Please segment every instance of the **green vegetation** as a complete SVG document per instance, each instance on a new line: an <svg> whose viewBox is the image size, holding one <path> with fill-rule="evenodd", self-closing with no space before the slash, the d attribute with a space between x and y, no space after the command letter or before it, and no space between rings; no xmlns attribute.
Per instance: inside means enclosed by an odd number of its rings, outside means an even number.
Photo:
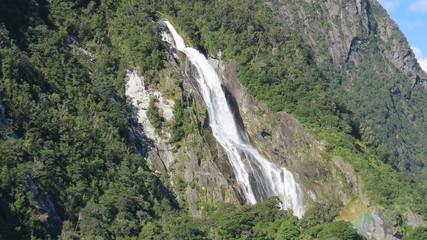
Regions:
<svg viewBox="0 0 427 240"><path fill-rule="evenodd" d="M403 240L422 240L427 238L427 228L425 227L417 227L417 228L410 230L407 236L404 237Z"/></svg>
<svg viewBox="0 0 427 240"><path fill-rule="evenodd" d="M3 131L0 140L0 239L53 239L59 234L55 229L62 230L63 237L80 236L92 239L96 236L135 236L141 231L141 219L148 221L173 206L167 191L159 180L148 168L144 159L129 148L128 135L131 114L124 100L124 68L133 65L149 72L161 67L164 53L160 41L152 29L153 24L148 21L147 13L143 11L129 12L133 8L130 1L110 1L14 1L0 4L0 57L1 63L0 90L11 124L11 130ZM55 216L44 217L46 204L39 200L47 197L52 200L58 216L62 220L58 223L52 222ZM138 24L146 24L136 32L124 24L129 24L134 27ZM39 192L31 191L30 179L34 182ZM12 131L20 138L16 140L7 135ZM127 41L118 41L119 37L126 37Z"/></svg>
<svg viewBox="0 0 427 240"><path fill-rule="evenodd" d="M326 82L313 60L311 50L298 34L285 25L273 21L272 12L263 5L263 1L257 0L249 1L210 1L211 7L202 7L196 3L178 7L176 16L174 20L190 39L193 44L213 52L221 51L225 59L235 59L238 64L238 78L245 86L250 94L263 101L274 111L285 111L296 114L304 123L323 128L335 128L347 132L351 130L350 126L346 122L347 114L342 102L336 97L332 96L328 90ZM204 18L199 18L202 13Z"/></svg>
<svg viewBox="0 0 427 240"><path fill-rule="evenodd" d="M418 182L423 186L427 186L427 134L425 108L427 104L427 94L422 82L427 76L416 65L416 60L406 39L384 9L377 2L370 0L359 1L361 5L357 7L358 15L351 18L355 23L350 28L340 16L352 15L356 5L349 1L333 0L328 2L315 1L300 3L296 1L277 1L271 5L274 21L292 23L292 28L303 34L304 39L313 46L320 71L326 76L329 81L334 93L342 96L349 110L353 112L358 121L358 128L362 139L367 144L388 153L386 161ZM335 34L341 35L342 42L336 43ZM333 5L340 6L340 11L330 11ZM306 19L302 18L300 14L311 17ZM343 47L351 42L350 49Z"/></svg>
<svg viewBox="0 0 427 240"><path fill-rule="evenodd" d="M174 119L172 123L172 136L170 140L171 143L176 143L178 142L185 137L192 131L193 127L191 124L190 116L190 112L187 108L189 107L189 103L185 97L182 99L178 99L175 103L173 111L174 117Z"/></svg>
<svg viewBox="0 0 427 240"><path fill-rule="evenodd" d="M131 115L124 100L124 69L136 68L154 85L159 69L164 66L167 50L158 35L160 28L155 14L166 14L183 31L195 47L215 53L221 52L226 60L237 60L240 79L250 93L276 111L289 111L310 128L317 137L327 141L326 157L341 156L354 167L372 203L382 205L391 219L401 219L403 206L410 206L412 210L427 218L426 193L416 184L397 172L386 163L389 158L374 147L356 144L355 124L349 119L351 115L340 98L333 95L326 79L314 61L312 51L299 35L287 26L274 20L272 10L260 0L157 1L143 0L90 0L58 1L19 0L0 4L0 91L7 110L10 126L2 126L0 140L0 239L56 239L59 234L62 239L328 239L362 239L348 223L334 220L341 206L336 202L315 205L302 219L293 218L290 212L279 210L275 199L252 206L238 206L222 204L216 208L209 206L205 218L197 219L190 218L185 209L179 209L171 195L156 175L147 168L146 160L129 147L128 136ZM175 104L171 143L178 143L194 129L189 119L194 115L190 99L183 96ZM54 216L45 217L46 211L40 199L51 198L60 221L58 226L53 220ZM162 120L152 99L147 115L155 128L163 127ZM408 236L422 236L425 230L415 229ZM32 188L31 181L35 184L39 193ZM18 139L9 136L13 131Z"/></svg>
<svg viewBox="0 0 427 240"><path fill-rule="evenodd" d="M277 199L270 199L252 206L235 206L231 204L220 204L217 209L202 219L192 219L185 215L174 214L173 217L164 218L163 221L153 222L150 228L151 232L144 232L140 235L140 239L229 239L290 239L294 240L301 239L332 239L331 235L337 239L361 240L366 238L359 235L352 227L350 223L341 221L335 222L315 222L311 219L317 219L322 218L314 212L309 213L300 220L287 211L279 210L277 203ZM306 224L309 220L311 224Z"/></svg>
<svg viewBox="0 0 427 240"><path fill-rule="evenodd" d="M157 130L161 127L162 123L162 118L159 114L159 110L158 109L155 105L155 100L152 96L150 99L149 106L147 112L147 116L149 120L153 127Z"/></svg>
<svg viewBox="0 0 427 240"><path fill-rule="evenodd" d="M415 183L405 175L396 171L389 165L390 155L385 152L381 146L371 145L361 147L359 136L358 124L339 96L333 94L328 78L323 75L313 60L313 54L310 47L304 42L299 34L280 22L274 20L275 11L263 4L263 0L237 1L209 1L210 7L197 5L197 1L175 6L174 24L178 24L179 28L186 32L186 36L192 36L190 42L202 49L207 49L212 52L221 51L223 57L227 60L235 59L238 64L238 77L247 90L258 99L264 102L274 111L286 111L291 113L311 129L312 133L319 139L327 142L325 159L340 156L353 167L372 203L380 205L388 210L386 212L391 219L405 214L402 206L409 206L427 220L426 192L420 184ZM376 109L374 106L365 109ZM372 84L376 84L376 80L372 80ZM368 60L364 66L370 64Z"/></svg>

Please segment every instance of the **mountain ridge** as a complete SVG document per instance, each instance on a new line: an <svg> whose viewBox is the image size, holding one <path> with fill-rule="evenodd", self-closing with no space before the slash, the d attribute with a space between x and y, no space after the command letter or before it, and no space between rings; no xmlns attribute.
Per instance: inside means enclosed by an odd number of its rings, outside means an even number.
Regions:
<svg viewBox="0 0 427 240"><path fill-rule="evenodd" d="M359 127L366 142L378 145L391 153L390 162L402 171L406 172L419 181L424 182L425 146L421 143L425 142L420 135L425 137L425 130L424 126L425 114L420 110L425 103L426 80L427 76L421 69L406 39L393 21L377 1L328 1L324 3L309 3L317 6L321 11L308 13L304 8L292 7L291 2L283 1L283 11L279 10L279 18L286 21L304 36L316 51L317 61L330 81L339 94L346 98L349 109L357 115L361 123ZM332 59L333 64L336 68L332 71L327 59ZM369 65L364 66L361 59L369 59ZM392 138L405 139L399 143L393 142ZM378 89L382 90L378 94L370 89ZM359 92L368 93L368 96L360 96ZM383 125L383 130L372 125ZM339 19L343 14L349 17ZM387 137L384 132L391 133ZM367 101L374 102L374 106ZM341 2L344 6L338 7ZM409 135L411 139L405 138ZM310 16L310 18L300 16Z"/></svg>
<svg viewBox="0 0 427 240"><path fill-rule="evenodd" d="M382 239L422 239L423 221L426 217L425 192L421 184L392 168L390 163L399 168L398 161L389 159L387 151L382 151L380 134L384 124L362 123L366 117L348 99L352 90L365 77L366 83L382 85L371 78L385 66L373 61L373 71L367 68L366 61L388 55L374 49L374 57L367 55L376 41L370 34L375 30L375 11L384 12L375 1L328 1L324 3L287 1L179 1L167 0L159 2L130 0L114 1L33 1L24 6L40 7L40 11L27 11L13 23L2 17L0 27L1 93L9 124L1 125L0 168L0 237L8 239L242 239L248 238L279 239L328 239L332 237L347 239L364 239L354 228L367 237ZM250 135L251 141L269 159L292 170L305 191L305 216L300 219L293 217L291 212L278 209L275 198L248 207L223 149L215 140L209 127L207 113L193 76L194 70L183 54L172 51L161 39L164 28L155 13L163 12L195 46L205 52L223 79L223 89L236 115ZM395 82L379 93L389 97L394 114L390 118L413 119L422 123L422 75L418 71L412 54L403 46L390 65L392 76L380 71ZM330 58L322 51L334 44L314 44L324 40L303 21L313 16L323 20L323 6L332 6L335 12L348 6L359 13L367 11L367 20L359 23L370 25L359 39L352 37L345 41L343 54L335 54ZM27 180L32 179L40 194L51 199L61 221L60 236L45 222L49 218ZM126 84L131 69L139 75L147 96L130 104ZM275 11L284 9L298 14L311 8L310 14L286 18ZM9 8L1 8L2 16L11 16L19 10L16 5L7 3ZM146 112L143 122L137 122L135 108ZM411 128L411 121L402 120L402 129ZM351 64L367 71L357 78L358 71ZM399 65L407 67L408 74L398 72ZM346 14L342 21L358 22ZM401 49L408 57L401 65ZM371 111L377 110L375 103L365 107ZM422 171L413 175L422 183ZM420 82L414 85L413 78L418 74ZM410 101L417 101L413 108L408 108ZM17 139L11 138L11 132L16 132ZM324 29L329 21L314 21L325 24ZM301 11L290 11L294 6ZM338 64L344 64L342 73ZM373 5L366 11L368 2Z"/></svg>

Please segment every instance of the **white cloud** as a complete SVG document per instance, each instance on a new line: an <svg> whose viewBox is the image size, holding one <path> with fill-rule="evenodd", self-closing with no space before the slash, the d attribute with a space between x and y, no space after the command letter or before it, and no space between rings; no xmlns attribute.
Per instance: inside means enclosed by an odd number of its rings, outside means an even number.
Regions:
<svg viewBox="0 0 427 240"><path fill-rule="evenodd" d="M411 46L412 49L417 58L420 65L423 70L427 72L427 57L424 57L422 52L421 49L417 48L418 47Z"/></svg>
<svg viewBox="0 0 427 240"><path fill-rule="evenodd" d="M427 0L418 0L418 1L410 5L410 10L413 11L418 12L422 12L427 13Z"/></svg>
<svg viewBox="0 0 427 240"><path fill-rule="evenodd" d="M394 9L400 5L400 1L398 0L379 0L380 3L389 13Z"/></svg>
<svg viewBox="0 0 427 240"><path fill-rule="evenodd" d="M427 72L427 58L423 58L425 59L419 60L419 63L422 69L426 72Z"/></svg>
<svg viewBox="0 0 427 240"><path fill-rule="evenodd" d="M421 58L422 57L422 53L421 49L417 48L418 47L411 46L411 48L416 56L417 58Z"/></svg>

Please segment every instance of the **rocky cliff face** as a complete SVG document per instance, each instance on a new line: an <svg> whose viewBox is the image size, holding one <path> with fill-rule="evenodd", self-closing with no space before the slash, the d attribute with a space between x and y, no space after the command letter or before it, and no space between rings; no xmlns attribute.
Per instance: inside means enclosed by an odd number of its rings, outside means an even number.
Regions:
<svg viewBox="0 0 427 240"><path fill-rule="evenodd" d="M206 111L201 98L197 91L195 80L191 76L189 63L182 55L178 64L174 61L174 56L169 55L169 64L165 70L157 76L158 84L147 84L146 80L134 71L128 72L126 92L129 104L133 110L135 122L131 132L132 141L142 155L147 156L152 165L153 170L156 170L176 196L181 205L188 208L193 216L201 217L204 209L214 206L217 202L227 202L242 203L246 202L241 196L239 187L235 181L231 167L228 162L225 152L215 140L211 133L206 121ZM190 134L175 145L171 144L171 126L174 118L173 111L173 98L179 98L185 95L192 99L191 108L191 124L193 128ZM147 112L149 106L150 98L154 98L155 103L164 122L161 128L154 128L148 119ZM176 82L182 82L182 86L178 87ZM174 96L167 95L174 91Z"/></svg>
<svg viewBox="0 0 427 240"><path fill-rule="evenodd" d="M241 192L225 152L215 139L209 127L206 109L193 76L194 70L185 56L166 48L152 31L161 29L153 16L159 6L151 1L146 2L150 10L141 8L142 1L116 1L117 5L91 2L87 7L70 4L46 6L57 12L52 17L47 12L45 17L54 21L51 25L30 28L28 42L32 47L18 51L11 48L7 54L9 78L4 83L5 103L16 101L7 111L18 113L11 121L20 121L23 145L4 152L4 157L23 152L15 160L21 181L19 189L13 180L4 191L4 196L13 192L8 206L13 206L15 200L22 208L15 229L21 228L21 219L34 220L24 224L31 231L41 225L58 235L61 223L64 238L95 238L99 236L137 236L142 229L149 234L167 229L146 219L162 218L177 206L187 210L196 218L214 210L220 202L243 204L247 202ZM352 137L347 144L373 168L383 168L372 152L364 152L362 141L374 144L386 140L383 145L393 151L395 160L408 159L409 163L395 164L409 170L422 168L422 162L411 161L414 153L422 157L426 148L425 134L425 73L421 72L404 38L375 0L307 1L273 1L267 3L276 14L276 20L295 29L312 45L318 65L361 120L360 129L364 139L354 143ZM349 157L343 156L328 143L316 139L318 132L303 125L293 116L284 112L274 112L248 93L237 77L239 67L230 52L223 59L218 47L210 49L207 43L204 49L223 80L223 88L236 119L249 135L251 142L267 159L291 170L302 187L306 210L320 201L338 200L345 204L337 219L348 220L365 236L380 239L396 239L402 224L396 224L396 215L409 226L426 226L422 218L404 204L395 206L403 210L395 213L393 208L384 209L363 186L362 175ZM175 2L188 8L175 16L190 34L199 30L218 31L214 28L197 29L204 22L194 24L203 7L193 5L199 12L191 10L191 3ZM244 34L237 37L256 37L251 26L245 30L237 27L255 14L248 14L232 24ZM216 1L228 7L218 10L217 17L222 18L232 6L246 1ZM4 106L0 99L0 131L7 132ZM261 29L265 21L264 8L259 8L256 17ZM127 73L126 81L122 78L123 66L135 69ZM80 45L70 34L74 34L83 40ZM301 46L291 45L290 55ZM27 69L29 74L20 75L17 70ZM373 169L362 173L374 175L378 173ZM28 197L30 204L23 203L22 197ZM126 108L126 102L132 113L132 120ZM180 11L179 6L173 6L171 11ZM53 23L61 29L57 35ZM279 46L283 40L279 37L275 40ZM24 64L13 62L20 57ZM243 42L237 41L237 45L247 47ZM35 44L32 37L41 37ZM150 170L146 166L145 159L149 161ZM284 59L280 54L276 62ZM59 58L51 62L52 55ZM272 47L272 52L282 51ZM172 221L182 221L181 216ZM261 5L266 1L254 1ZM261 61L262 67L270 67ZM135 151L144 157L133 155ZM74 32L65 34L64 29ZM16 24L8 19L7 24ZM177 125L181 133L176 134Z"/></svg>
<svg viewBox="0 0 427 240"><path fill-rule="evenodd" d="M218 55L209 59L223 77L224 91L228 94L229 104L234 107L237 118L241 119L246 130L255 144L271 160L290 169L297 177L298 181L302 183L305 194L305 205L307 209L315 201L320 202L337 199L343 202L345 206L342 215L338 218L352 222L359 232L369 238L393 240L399 238L395 235L396 231L387 217L375 205L371 205L365 195L352 167L343 161L339 156L333 157L332 161L325 160L322 154L325 150L324 144L318 141L309 133L305 127L289 114L282 112L274 114L263 104L257 101L245 91L236 76L236 63L232 61L225 63ZM354 207L354 201L358 202L358 206Z"/></svg>
<svg viewBox="0 0 427 240"><path fill-rule="evenodd" d="M156 170L169 185L181 204L189 209L193 216L199 217L203 215L204 210L220 202L245 203L243 199L224 151L211 134L207 121L205 106L198 92L196 81L192 77L191 67L183 55L177 54L179 61L175 61L173 55L169 56L169 66L157 76L158 84L145 84L143 78L133 73L138 82L140 89L133 94L128 90L128 98L135 112L138 132L136 138L150 139L151 144L143 149L142 154L146 154ZM338 156L331 160L325 159L323 153L325 149L324 143L317 141L302 124L289 114L282 112L274 114L266 106L249 95L241 85L237 77L237 65L233 60L226 62L221 59L220 54L211 54L210 61L215 67L223 79L224 91L236 117L250 136L253 143L270 160L291 170L302 185L305 196L305 207L309 208L314 202L340 199L345 205L344 212L340 218L351 221L365 236L380 239L396 239L395 230L385 215L376 207L370 204L364 193L353 169ZM175 98L179 96L191 96L193 110L191 120L195 130L179 142L179 146L170 144L170 130L168 126L175 116L170 116L171 110L167 103L169 92L175 92ZM148 107L150 95L156 97L156 104L166 122L157 130L151 125L145 113ZM182 88L177 87L173 82L182 80ZM131 84L128 79L128 89ZM356 202L358 207L354 208Z"/></svg>
<svg viewBox="0 0 427 240"><path fill-rule="evenodd" d="M2 126L6 124L6 119L5 106L4 106L2 101L1 98L1 94L0 96L0 126Z"/></svg>
<svg viewBox="0 0 427 240"><path fill-rule="evenodd" d="M335 91L345 97L348 106L356 115L360 122L360 130L363 138L366 142L378 145L391 153L390 161L402 170L407 172L420 182L426 180L421 171L426 163L423 159L427 155L425 141L427 134L425 126L426 116L424 110L427 102L426 73L422 71L406 39L378 2L374 0L359 0L345 1L341 0L315 1L307 1L298 4L293 1L280 1L270 5L277 14L277 21L283 21L300 33L312 47L319 65L323 72L335 86ZM405 137L405 141L400 140Z"/></svg>
<svg viewBox="0 0 427 240"><path fill-rule="evenodd" d="M228 100L230 105L234 110L236 117L241 120L245 129L258 149L261 149L263 154L270 160L288 168L293 172L297 174L297 178L301 181L306 183L305 190L307 194L305 198L308 204L314 200L336 197L335 193L326 197L324 194L327 190L314 183L313 179L317 177L324 177L330 173L322 162L320 154L323 148L322 144L318 142L308 133L306 128L290 115L283 112L282 113L274 114L263 104L257 101L244 90L237 77L236 63L233 61L226 63L219 58L211 58L210 60L217 70L223 77L224 90L227 94Z"/></svg>
<svg viewBox="0 0 427 240"><path fill-rule="evenodd" d="M366 110L358 108L368 101L389 98L389 102L378 104L382 107L392 106L387 111L404 110L405 127L413 131L423 112L411 112L410 102L415 100L418 105L423 102L415 97L423 94L425 74L420 69L406 41L377 2L366 0L344 1L330 0L325 2L307 1L297 5L294 1L281 1L269 4L277 13L277 20L286 23L299 32L313 47L317 61L323 72L334 84L338 92L347 98L348 104L362 120L361 130L366 139L381 139L383 132L378 126L382 116L374 118L374 123L370 122L368 112L382 110L371 106ZM182 207L188 208L193 216L201 218L206 210L221 202L245 203L224 150L215 140L209 128L205 107L197 87L189 61L181 54L169 50L168 60L164 69L156 72L153 78L145 79L134 71L127 74L126 92L128 104L134 113L133 125L129 135L136 149L152 163L151 167L174 194ZM363 191L363 187L352 167L339 156L325 157L325 143L317 141L309 131L291 115L284 112L273 113L263 104L247 93L237 78L237 64L234 60L223 61L220 54L211 53L210 60L222 77L224 90L236 117L248 133L253 144L270 160L291 170L303 187L306 209L318 202L339 199L345 206L340 218L351 221L365 236L380 239L396 239L396 229L384 213L369 201ZM173 111L175 100L188 99L188 110L191 129L179 142L172 143L172 127L175 117ZM152 100L162 120L160 126L154 127L147 114ZM385 79L381 75L394 76L394 81L385 85L382 95L376 96L376 86L384 84ZM391 142L385 145L396 152L395 157L405 153L405 143L398 142L396 149ZM423 221L408 213L408 221L419 224ZM376 83L369 82L366 77L379 77ZM357 95L360 91L372 93L369 97ZM397 137L407 130L403 129L394 133ZM385 124L394 124L385 118ZM371 61L377 58L387 61Z"/></svg>
<svg viewBox="0 0 427 240"><path fill-rule="evenodd" d="M417 76L425 79L426 75L421 69L404 36L398 29L397 25L389 18L386 12L376 0L354 0L350 1L334 0L329 0L321 3L314 1L308 1L302 4L293 4L288 1L280 1L279 14L280 20L287 22L297 30L311 43L318 55L318 62L326 62L331 60L337 67L344 67L346 62L353 61L356 65L360 63L361 59L360 44L365 44L370 40L379 40L377 47L388 60L389 72L393 72L396 68L412 76L414 81ZM324 58L328 55L331 59Z"/></svg>

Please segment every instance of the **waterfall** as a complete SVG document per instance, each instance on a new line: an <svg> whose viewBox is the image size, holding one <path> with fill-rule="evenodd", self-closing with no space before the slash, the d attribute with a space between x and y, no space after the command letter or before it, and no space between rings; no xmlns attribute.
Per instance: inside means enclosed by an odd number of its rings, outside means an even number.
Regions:
<svg viewBox="0 0 427 240"><path fill-rule="evenodd" d="M172 34L177 50L183 52L194 66L198 75L194 76L198 80L199 89L206 105L209 117L210 126L213 134L216 139L222 146L226 152L235 174L238 182L247 200L250 204L254 204L258 201L270 196L278 196L281 201L281 207L284 209L292 209L294 214L300 218L303 214L303 194L299 185L295 180L291 172L285 168L278 166L264 158L251 144L248 136L246 132L239 129L231 110L228 104L221 86L221 80L214 68L208 61L205 56L195 49L186 46L184 41L172 25L167 20L165 23Z"/></svg>

